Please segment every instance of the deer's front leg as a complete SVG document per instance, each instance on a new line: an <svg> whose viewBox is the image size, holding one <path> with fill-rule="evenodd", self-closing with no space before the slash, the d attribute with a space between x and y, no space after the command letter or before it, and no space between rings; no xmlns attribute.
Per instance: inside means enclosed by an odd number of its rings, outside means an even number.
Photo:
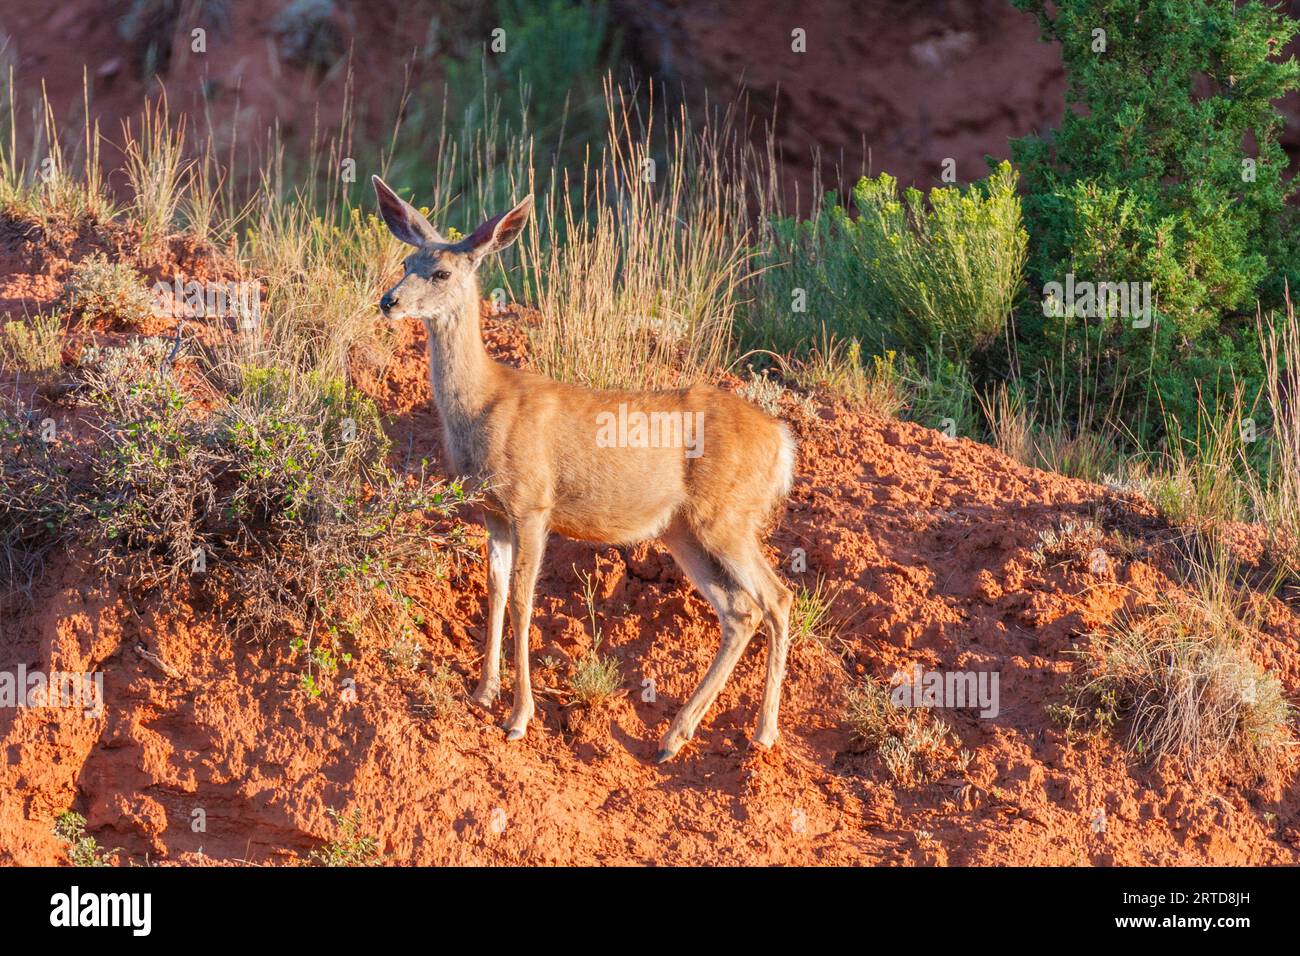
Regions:
<svg viewBox="0 0 1300 956"><path fill-rule="evenodd" d="M490 513L486 517L488 536L487 554L488 594L487 628L481 679L471 699L484 708L490 707L498 697L500 689L500 654L506 606L508 597L514 549L509 522L500 516Z"/></svg>
<svg viewBox="0 0 1300 956"><path fill-rule="evenodd" d="M535 585L547 536L546 516L536 515L517 522L514 527L514 558L510 594L511 618L515 644L515 679L513 709L506 727L508 740L516 740L525 737L528 723L534 713L534 703L531 687L529 657L529 631Z"/></svg>

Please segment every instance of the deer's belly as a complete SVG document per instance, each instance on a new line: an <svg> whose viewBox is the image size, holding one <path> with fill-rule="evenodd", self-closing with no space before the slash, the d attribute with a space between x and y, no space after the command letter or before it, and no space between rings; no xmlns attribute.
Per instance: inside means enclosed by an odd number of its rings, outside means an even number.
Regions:
<svg viewBox="0 0 1300 956"><path fill-rule="evenodd" d="M641 511L634 513L611 513L598 509L587 509L571 506L551 512L551 530L574 539L614 545L628 545L658 537L670 523L675 509L668 507L661 507L651 512Z"/></svg>

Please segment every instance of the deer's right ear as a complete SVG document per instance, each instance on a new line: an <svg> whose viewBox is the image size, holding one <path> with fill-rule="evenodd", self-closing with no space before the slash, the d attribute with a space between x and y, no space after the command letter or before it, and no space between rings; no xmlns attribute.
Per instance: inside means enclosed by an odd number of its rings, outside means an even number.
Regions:
<svg viewBox="0 0 1300 956"><path fill-rule="evenodd" d="M443 242L443 238L419 211L399 197L379 176L373 174L372 181L378 200L381 214L393 235L400 240L418 248L428 241Z"/></svg>

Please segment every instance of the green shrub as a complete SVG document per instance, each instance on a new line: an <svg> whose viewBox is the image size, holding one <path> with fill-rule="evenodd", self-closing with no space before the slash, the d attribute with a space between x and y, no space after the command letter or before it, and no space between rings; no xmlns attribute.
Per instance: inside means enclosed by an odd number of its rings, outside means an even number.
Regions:
<svg viewBox="0 0 1300 956"><path fill-rule="evenodd" d="M498 107L510 118L532 115L545 154L547 145L564 148L567 156L581 156L583 146L596 140L603 131L604 112L600 79L617 56L618 38L610 35L607 4L588 0L497 0L491 28L503 31L499 38L505 49L492 49L493 38L463 59L450 59L446 65L447 82L453 102L475 114L478 122L487 122Z"/></svg>
<svg viewBox="0 0 1300 956"><path fill-rule="evenodd" d="M569 680L569 687L572 698L575 702L589 706L595 705L617 693L622 681L621 669L617 657L600 653L603 637L595 608L596 583L593 576L586 572L577 572L575 566L575 571L582 583L584 602L592 635L592 647L585 655L574 661Z"/></svg>
<svg viewBox="0 0 1300 956"><path fill-rule="evenodd" d="M53 833L59 840L67 845L68 860L75 867L108 867L112 865L112 859L120 850L102 848L95 839L85 834L85 818L73 810L62 812L56 819Z"/></svg>
<svg viewBox="0 0 1300 956"><path fill-rule="evenodd" d="M180 389L178 367L190 371L191 358L173 343L144 339L124 347L87 349L80 359L81 397L90 407L98 442L53 449L43 442L30 415L0 417L0 438L5 444L0 493L0 568L8 579L30 578L44 552L73 536L95 547L99 566L141 589L182 585L205 589L234 627L264 637L279 633L302 635L310 651L314 634L353 637L407 613L398 578L414 569L445 573L453 557L469 553L463 526L452 515L468 497L460 485L398 475L387 465L388 446L373 402L342 383L315 373L296 375L282 369L245 368L237 390L203 410Z"/></svg>
<svg viewBox="0 0 1300 956"><path fill-rule="evenodd" d="M742 330L747 345L803 354L809 350L813 330L821 328L840 339L857 339L866 348L920 357L928 351L962 360L993 342L1002 331L1021 286L1027 239L1021 224L1015 172L1004 162L990 177L963 190L957 187L936 188L927 195L910 188L899 201L896 180L887 175L859 180L852 196L859 215L855 219L830 196L810 220L774 219L769 225L759 265L760 285Z"/></svg>
<svg viewBox="0 0 1300 956"><path fill-rule="evenodd" d="M809 220L777 216L765 224L754 265L757 277L751 302L741 318L739 331L743 347L803 356L811 353L818 329L824 338L863 342L869 351L887 349L886 332L875 319L888 313L892 302L871 271L861 262L853 221L831 192Z"/></svg>
<svg viewBox="0 0 1300 956"><path fill-rule="evenodd" d="M892 699L892 686L875 678L868 677L845 690L844 719L855 740L865 749L876 751L895 782L904 787L911 787L937 779L952 763L951 753L955 739L950 726L927 709L897 706Z"/></svg>
<svg viewBox="0 0 1300 956"><path fill-rule="evenodd" d="M863 263L892 299L889 317L903 341L914 348L948 349L960 359L991 344L1002 331L1021 287L1027 240L1021 221L1015 171L1005 161L986 179L965 190L954 187L932 189L927 197L915 188L906 190L902 203L897 197L897 181L885 173L875 179L863 178L854 189L854 200L860 215L854 226Z"/></svg>
<svg viewBox="0 0 1300 956"><path fill-rule="evenodd" d="M1029 366L1057 366L1056 379L1081 409L1110 405L1142 439L1158 433L1164 424L1161 406L1185 423L1195 420L1197 382L1226 381L1226 369L1235 368L1239 378L1258 375L1253 322L1254 298L1279 294L1286 270L1298 268L1285 252L1296 241L1284 203L1295 187L1283 180L1287 159L1277 140L1282 121L1271 103L1300 85L1300 66L1274 58L1296 32L1295 21L1261 3L1221 0L1059 0L1016 0L1017 7L1037 14L1045 40L1060 42L1068 79L1067 108L1060 129L1013 141L1013 154L1026 180L1025 217L1033 242L1029 270L1035 283L1093 282L1149 283L1153 308L1149 327L1133 327L1132 315L1072 313L1068 301L1062 315L1047 315L1036 301L1021 312L1018 338Z"/></svg>

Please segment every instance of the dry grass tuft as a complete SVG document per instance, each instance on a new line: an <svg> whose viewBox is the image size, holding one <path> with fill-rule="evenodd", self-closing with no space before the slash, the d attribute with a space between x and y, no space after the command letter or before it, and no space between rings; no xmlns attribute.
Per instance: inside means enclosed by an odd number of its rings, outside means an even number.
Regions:
<svg viewBox="0 0 1300 956"><path fill-rule="evenodd" d="M891 686L870 678L851 687L846 695L845 719L855 737L868 748L875 749L893 779L902 786L911 786L937 779L948 767L951 748L950 729L947 723L923 709L896 706L891 698Z"/></svg>
<svg viewBox="0 0 1300 956"><path fill-rule="evenodd" d="M1278 676L1256 662L1263 602L1233 584L1235 572L1229 559L1218 553L1193 567L1186 590L1159 594L1137 609L1121 615L1109 630L1094 636L1085 654L1084 690L1096 699L1113 702L1116 717L1129 719L1128 745L1131 752L1145 759L1175 757L1192 770L1233 757L1254 770L1267 770L1274 765L1281 748L1292 743L1291 713Z"/></svg>

